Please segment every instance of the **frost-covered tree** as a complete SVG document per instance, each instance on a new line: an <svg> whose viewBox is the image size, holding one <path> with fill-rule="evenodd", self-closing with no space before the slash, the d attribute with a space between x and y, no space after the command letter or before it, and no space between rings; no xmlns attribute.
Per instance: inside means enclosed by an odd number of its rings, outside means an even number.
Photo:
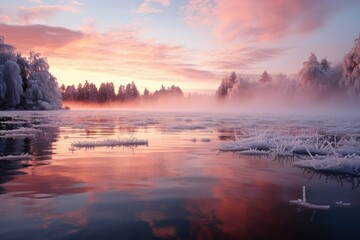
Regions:
<svg viewBox="0 0 360 240"><path fill-rule="evenodd" d="M303 63L303 68L299 71L300 77L300 83L304 89L311 90L319 88L322 84L325 78L325 74L323 69L321 65L318 61L316 55L313 53L311 53L308 59L308 60Z"/></svg>
<svg viewBox="0 0 360 240"><path fill-rule="evenodd" d="M125 92L125 100L134 100L140 96L140 94L134 82L133 81L130 85L130 83L126 85Z"/></svg>
<svg viewBox="0 0 360 240"><path fill-rule="evenodd" d="M46 110L60 109L62 105L61 95L56 78L49 72L49 66L46 59L41 57L39 53L30 52L29 62L30 74L28 85L28 89L26 89L25 93L27 100L27 105L34 108Z"/></svg>
<svg viewBox="0 0 360 240"><path fill-rule="evenodd" d="M1 35L0 37L0 65L2 65L6 63L6 62L10 60L11 61L16 62L16 55L15 53L16 49L12 45L6 44L4 41L4 39Z"/></svg>
<svg viewBox="0 0 360 240"><path fill-rule="evenodd" d="M95 84L91 83L89 85L89 101L94 102L96 102L98 99L98 90Z"/></svg>
<svg viewBox="0 0 360 240"><path fill-rule="evenodd" d="M23 93L23 86L22 79L20 75L21 69L20 71L19 65L15 62L17 61L17 57L15 53L15 48L12 46L4 43L3 37L0 37L0 108L14 107L20 104L21 97Z"/></svg>
<svg viewBox="0 0 360 240"><path fill-rule="evenodd" d="M360 33L359 36L355 41L355 45L350 51L344 58L342 66L343 68L343 78L341 84L343 88L348 89L352 92L356 94L360 94Z"/></svg>
<svg viewBox="0 0 360 240"><path fill-rule="evenodd" d="M327 58L323 58L323 60L322 58L320 62L321 68L323 71L327 71L329 69L330 65L329 60L328 62Z"/></svg>
<svg viewBox="0 0 360 240"><path fill-rule="evenodd" d="M4 64L4 65L2 69L3 83L4 81L6 87L5 98L5 102L8 106L13 107L17 106L20 102L21 95L23 94L22 80L20 74L20 69L18 65L14 62L10 60Z"/></svg>
<svg viewBox="0 0 360 240"><path fill-rule="evenodd" d="M79 101L84 101L86 100L85 97L84 89L82 83L79 83L76 89L76 99Z"/></svg>
<svg viewBox="0 0 360 240"><path fill-rule="evenodd" d="M335 92L339 90L339 82L341 78L341 70L340 66L336 66L332 67L330 62L324 57L319 63L315 55L316 54L311 53L307 61L303 63L303 67L300 71L300 84L303 90L319 96L324 96L329 93Z"/></svg>
<svg viewBox="0 0 360 240"><path fill-rule="evenodd" d="M225 98L230 92L236 82L236 73L234 72L232 72L230 76L225 76L222 80L222 81L219 86L216 92L216 95L220 98Z"/></svg>
<svg viewBox="0 0 360 240"><path fill-rule="evenodd" d="M243 98L248 95L250 90L252 86L248 79L245 78L239 75L237 78L237 81L232 88L229 94L229 97L233 99L238 98Z"/></svg>
<svg viewBox="0 0 360 240"><path fill-rule="evenodd" d="M115 95L116 97L114 90L114 85L112 82L108 82L106 83L102 83L100 86L98 94L98 100L100 103L107 102L115 100Z"/></svg>
<svg viewBox="0 0 360 240"><path fill-rule="evenodd" d="M150 92L146 87L143 92L143 97L148 98L150 96Z"/></svg>
<svg viewBox="0 0 360 240"><path fill-rule="evenodd" d="M183 97L183 93L180 87L173 85L170 87L166 88L162 85L160 89L155 91L153 95L155 97L165 97L163 96L170 97Z"/></svg>
<svg viewBox="0 0 360 240"><path fill-rule="evenodd" d="M271 77L267 72L266 70L265 70L260 77L259 80L260 83L266 83L270 82L272 78Z"/></svg>
<svg viewBox="0 0 360 240"><path fill-rule="evenodd" d="M76 89L74 85L70 85L72 86L67 86L63 94L63 100L72 101L77 99L77 94Z"/></svg>
<svg viewBox="0 0 360 240"><path fill-rule="evenodd" d="M18 52L17 55L15 47L4 43L4 39L0 35L0 107L3 109L16 107L36 109L60 109L62 104L61 95L56 80L56 78L49 73L49 66L46 59L40 57L40 54L30 53L29 59L21 56Z"/></svg>
<svg viewBox="0 0 360 240"><path fill-rule="evenodd" d="M118 89L118 93L117 96L118 100L123 101L125 101L125 86L121 84Z"/></svg>

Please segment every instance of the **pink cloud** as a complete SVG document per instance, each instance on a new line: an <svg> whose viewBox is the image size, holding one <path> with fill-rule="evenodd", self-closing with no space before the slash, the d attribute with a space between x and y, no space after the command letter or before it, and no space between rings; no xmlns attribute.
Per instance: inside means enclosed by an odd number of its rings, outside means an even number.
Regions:
<svg viewBox="0 0 360 240"><path fill-rule="evenodd" d="M82 71L96 74L103 73L114 76L114 82L118 78L125 78L129 79L154 82L159 80L166 84L170 81L169 85L178 82L204 80L217 80L212 72L193 62L192 56L187 49L181 46L165 44L161 44L152 39L139 39L137 31L126 29L119 29L104 33L99 33L94 31L86 32L75 31L64 28L36 25L19 26L0 24L0 32L4 33L5 41L10 44L14 45L20 51L26 54L29 49L39 53L48 58L52 68ZM83 81L86 79L77 79Z"/></svg>
<svg viewBox="0 0 360 240"><path fill-rule="evenodd" d="M139 7L136 11L136 12L141 14L150 13L157 13L162 11L162 10L153 6L153 3L157 3L165 7L167 7L171 4L171 0L145 0Z"/></svg>
<svg viewBox="0 0 360 240"><path fill-rule="evenodd" d="M4 6L0 7L0 22L2 23L19 25L20 24L27 25L42 21L48 21L52 18L57 14L61 12L77 13L80 12L80 8L82 5L79 1L73 0L59 0L58 4L54 4L50 5L42 4L43 1L32 0L30 1L36 5L32 6L19 6L15 7L10 5L11 6Z"/></svg>
<svg viewBox="0 0 360 240"><path fill-rule="evenodd" d="M232 40L242 38L249 38L264 41L277 39L283 37L292 32L305 33L315 31L324 25L334 10L335 4L332 0L264 0L260 1L246 0L190 0L185 11L186 19L189 23L196 24L205 24L212 27L214 35L221 39L228 40Z"/></svg>
<svg viewBox="0 0 360 240"><path fill-rule="evenodd" d="M58 27L53 27L42 25L14 26L14 25L0 24L0 31L5 38L7 42L15 46L18 50L23 51L28 51L32 49L49 49L53 50L57 48L60 48L76 40L82 39L83 35L81 32L69 30L69 29Z"/></svg>
<svg viewBox="0 0 360 240"><path fill-rule="evenodd" d="M17 16L19 20L23 23L28 24L34 21L35 20L47 20L54 16L56 13L61 12L70 12L75 13L79 12L78 8L76 6L70 5L66 6L54 5L38 5L40 6L28 7L19 7L17 11Z"/></svg>
<svg viewBox="0 0 360 240"><path fill-rule="evenodd" d="M216 50L209 53L210 56L216 56L214 57L210 57L206 64L219 71L235 71L251 69L258 63L273 59L285 53L289 49L285 48L275 48L277 47L267 48L250 47L242 48L231 48L226 49Z"/></svg>

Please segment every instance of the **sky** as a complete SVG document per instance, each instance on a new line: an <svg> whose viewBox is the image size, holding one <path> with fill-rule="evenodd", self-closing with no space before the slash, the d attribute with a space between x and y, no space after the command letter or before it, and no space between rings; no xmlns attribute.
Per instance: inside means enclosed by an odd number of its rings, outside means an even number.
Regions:
<svg viewBox="0 0 360 240"><path fill-rule="evenodd" d="M264 0L260 1L248 0L101 0L0 0L0 35L4 36L6 42L13 45L26 57L30 51L40 52L49 62L51 72L57 77L59 84L68 85L82 83L87 80L98 85L103 82L113 82L117 86L134 81L140 90L147 88L152 91L163 86L178 85L186 92L201 92L212 91L217 88L223 76L234 71L240 74L260 74L265 70L271 74L283 73L288 74L296 74L312 51L319 58L325 57L333 64L340 63L345 54L351 49L360 32L360 0Z"/></svg>

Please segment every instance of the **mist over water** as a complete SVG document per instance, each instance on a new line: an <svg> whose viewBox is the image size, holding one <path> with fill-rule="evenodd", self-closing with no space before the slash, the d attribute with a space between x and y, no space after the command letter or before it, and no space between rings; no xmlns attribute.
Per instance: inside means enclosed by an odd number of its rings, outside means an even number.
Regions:
<svg viewBox="0 0 360 240"><path fill-rule="evenodd" d="M357 220L360 215L360 203L358 198L359 178L346 175L321 173L294 167L292 158L272 159L265 156L248 156L230 152L219 152L219 146L233 142L237 138L246 138L248 133L274 131L285 136L292 134L311 137L315 134L326 136L360 135L359 116L340 115L336 116L295 116L289 115L210 112L158 111L109 110L82 110L43 112L7 112L0 117L1 136L10 133L3 130L17 129L25 133L30 127L39 130L34 137L0 138L1 152L5 155L29 154L31 158L24 161L0 160L2 172L0 198L1 202L0 239L20 238L35 239L44 238L107 239L221 239L260 238L264 239L343 238L358 238ZM72 142L100 142L107 139L120 140L129 138L148 139L148 146L73 148ZM299 212L289 201L301 198L302 186L306 186L308 202L320 204L328 204L332 207L327 211L305 209ZM335 201L351 202L351 207L337 207Z"/></svg>

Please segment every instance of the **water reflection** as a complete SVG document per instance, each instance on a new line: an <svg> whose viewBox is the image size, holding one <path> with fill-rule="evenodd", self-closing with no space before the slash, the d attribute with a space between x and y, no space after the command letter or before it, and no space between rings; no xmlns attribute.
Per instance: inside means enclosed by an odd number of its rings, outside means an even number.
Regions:
<svg viewBox="0 0 360 240"><path fill-rule="evenodd" d="M309 176L308 181L310 181L315 177L319 179L324 179L322 180L326 183L330 181L333 181L339 184L340 184L343 188L345 184L347 184L351 185L351 188L354 189L358 188L360 185L360 177L355 176L348 174L339 174L330 172L326 172L322 171L320 172L310 169L308 169L302 168L304 174L308 175Z"/></svg>
<svg viewBox="0 0 360 240"><path fill-rule="evenodd" d="M0 160L0 184L3 184L14 179L15 176L20 175L25 175L26 171L25 168L29 167L33 171L38 166L48 164L48 160L52 160L53 150L53 145L59 135L59 129L55 127L40 127L41 131L36 133L34 138L29 137L17 138L0 138L0 150L1 156L27 154L31 155L31 159L27 160L8 160L6 159ZM19 121L19 123L10 117L5 118L1 118L2 122L0 122L0 130L10 130L25 127L30 127L33 125L26 122ZM35 123L35 127L37 122L42 121L35 117L31 117L31 121ZM1 185L0 191L4 192L4 189Z"/></svg>
<svg viewBox="0 0 360 240"><path fill-rule="evenodd" d="M151 116L140 114L126 116L114 113L105 117L88 113L77 115L71 112L45 117L34 114L24 126L37 126L43 130L33 139L0 139L1 154L33 154L33 165L26 168L12 164L22 164L16 161L4 161L1 171L1 181L0 210L0 239L46 239L50 238L91 239L299 239L319 237L324 238L358 238L360 234L355 231L360 212L358 196L355 188L342 187L332 180L327 183L314 177L308 182L309 173L305 174L288 164L292 159L279 159L272 161L265 157L255 158L227 153L218 154L214 150L219 143L234 138L234 132L241 135L240 126L235 130L230 127L219 128L215 123L219 119L196 115L184 116L179 115ZM316 202L345 200L352 203L351 209L332 209L325 213L318 213L311 223L308 213L299 215L289 204L289 200L298 198L300 186L309 184L309 197ZM133 149L100 147L90 151L68 151L73 141L115 138L130 135L149 140L149 146ZM208 131L192 131L187 128L165 134L163 129L170 129L169 119L197 125L203 120L216 126ZM210 138L209 142L191 142L192 138ZM239 120L227 117L223 122L234 124ZM275 124L272 120L263 124ZM255 124L246 120L248 126ZM339 219L346 224L338 224ZM63 122L57 126L49 125ZM354 185L359 185L357 178ZM45 165L35 163L50 163Z"/></svg>

